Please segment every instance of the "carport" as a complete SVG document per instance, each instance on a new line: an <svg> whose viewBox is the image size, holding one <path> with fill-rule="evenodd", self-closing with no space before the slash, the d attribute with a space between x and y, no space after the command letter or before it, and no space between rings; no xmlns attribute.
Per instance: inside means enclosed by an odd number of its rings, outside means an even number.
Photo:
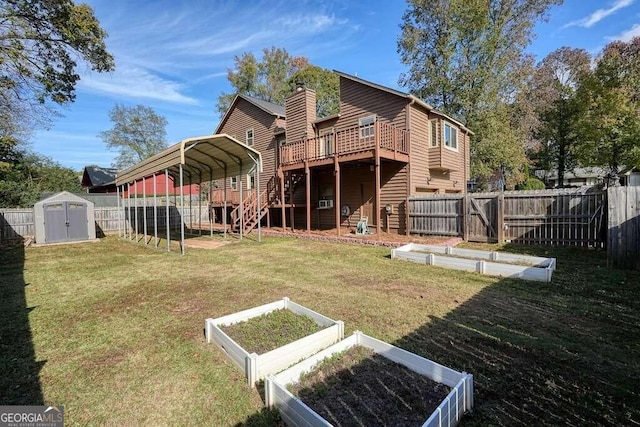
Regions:
<svg viewBox="0 0 640 427"><path fill-rule="evenodd" d="M145 245L149 245L151 239L147 240L148 224L152 221L156 249L159 243L158 230L166 228L167 251L170 251L170 214L169 177L173 177L174 187L180 187L180 243L181 253L185 254L184 185L210 183L212 189L214 180L223 180L225 207L226 212L227 188L228 178L262 171L261 153L226 134L217 134L186 139L147 159L117 174L116 181L119 202L122 201L122 206L117 206L122 214L119 223L119 235L130 240L138 239L139 227L144 230L143 238ZM161 174L165 175L165 199L164 214L159 211L156 179ZM153 179L153 205L147 205L146 179ZM257 202L260 206L260 174L256 173ZM137 194L137 187L135 183L142 181L143 194ZM240 211L244 210L242 203L242 186L240 186ZM225 215L224 220L224 232L226 238L227 228ZM258 223L258 241L261 241L261 231ZM201 211L202 197L198 197L199 210ZM211 218L209 218L211 235L213 231ZM163 216L164 224L159 223L159 216ZM242 224L240 224L240 238L242 238ZM139 206L139 195L143 201ZM143 208L139 216L138 208ZM132 218L136 223L132 225ZM239 221L243 220L242 214ZM189 202L191 208L191 196Z"/></svg>

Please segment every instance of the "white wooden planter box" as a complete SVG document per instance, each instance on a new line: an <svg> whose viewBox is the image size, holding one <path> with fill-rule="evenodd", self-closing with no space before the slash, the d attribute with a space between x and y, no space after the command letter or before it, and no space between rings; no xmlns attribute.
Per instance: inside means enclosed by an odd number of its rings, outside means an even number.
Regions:
<svg viewBox="0 0 640 427"><path fill-rule="evenodd" d="M209 318L205 320L205 331L207 342L216 344L244 373L249 385L255 388L255 383L267 375L279 372L299 361L343 339L344 335L344 323L340 321L335 321L294 302L285 296L282 300L214 319ZM310 335L265 353L259 355L255 353L249 353L220 329L220 326L228 326L281 309L287 309L297 314L309 317L319 325L325 328ZM266 335L270 331L265 331Z"/></svg>
<svg viewBox="0 0 640 427"><path fill-rule="evenodd" d="M505 277L518 278L536 281L551 282L552 274L556 267L556 259L522 255L502 252L496 252L448 247L410 243L391 251L391 258L399 258L418 263L468 271L474 271L482 274ZM519 265L514 263L529 264L527 265Z"/></svg>
<svg viewBox="0 0 640 427"><path fill-rule="evenodd" d="M413 371L425 376L432 380L443 384L451 388L450 392L438 407L422 425L428 427L455 426L465 412L471 409L473 405L473 375L462 372L458 372L430 360L376 339L357 331L353 335L312 356L276 375L267 375L265 383L265 400L268 407L277 407L284 421L291 426L333 426L287 390L287 385L297 383L301 375L311 371L323 360L357 345L368 348L392 361L405 366Z"/></svg>

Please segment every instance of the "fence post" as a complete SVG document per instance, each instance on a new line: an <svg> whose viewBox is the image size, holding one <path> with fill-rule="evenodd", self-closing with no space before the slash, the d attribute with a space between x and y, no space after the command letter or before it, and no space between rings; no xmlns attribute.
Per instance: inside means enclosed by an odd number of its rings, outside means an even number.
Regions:
<svg viewBox="0 0 640 427"><path fill-rule="evenodd" d="M470 229L469 231L471 221L470 220L470 202L469 198L470 198L469 194L465 194L463 200L463 210L462 214L463 218L463 239L466 243L469 240Z"/></svg>
<svg viewBox="0 0 640 427"><path fill-rule="evenodd" d="M499 193L497 200L497 235L498 243L500 244L504 243L504 193Z"/></svg>

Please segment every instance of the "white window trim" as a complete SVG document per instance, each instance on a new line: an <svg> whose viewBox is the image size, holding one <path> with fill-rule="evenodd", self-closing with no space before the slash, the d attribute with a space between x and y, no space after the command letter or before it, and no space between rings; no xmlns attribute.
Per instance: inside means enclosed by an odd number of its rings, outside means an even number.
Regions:
<svg viewBox="0 0 640 427"><path fill-rule="evenodd" d="M255 132L253 128L249 129L248 128L245 132L245 139L246 145L250 146L254 146L255 142ZM249 142L249 133L251 133L251 142Z"/></svg>
<svg viewBox="0 0 640 427"><path fill-rule="evenodd" d="M256 175L251 174L247 174L246 177L246 188L247 190L251 190L253 188L251 182L251 178L255 176ZM254 180L255 182L255 177Z"/></svg>
<svg viewBox="0 0 640 427"><path fill-rule="evenodd" d="M238 179L237 181L237 177L230 177L230 186L232 190L236 190L238 189L237 185Z"/></svg>
<svg viewBox="0 0 640 427"><path fill-rule="evenodd" d="M443 127L443 133L442 137L443 141L442 142L444 147L449 150L453 151L458 152L459 142L459 130L457 127L450 123L446 122L444 122ZM455 130L456 136L456 145L457 146L453 147L447 144L446 135L446 128L447 126L451 129Z"/></svg>

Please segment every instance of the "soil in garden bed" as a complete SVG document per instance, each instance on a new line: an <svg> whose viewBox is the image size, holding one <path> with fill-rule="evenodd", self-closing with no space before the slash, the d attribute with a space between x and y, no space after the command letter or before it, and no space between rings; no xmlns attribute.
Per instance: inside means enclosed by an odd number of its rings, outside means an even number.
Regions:
<svg viewBox="0 0 640 427"><path fill-rule="evenodd" d="M322 330L324 326L319 325L312 319L306 316L297 314L287 309L280 309L236 324L220 327L224 332L248 352L262 354Z"/></svg>
<svg viewBox="0 0 640 427"><path fill-rule="evenodd" d="M449 388L369 350L360 346L356 346L323 362L311 372L303 376L299 382L290 386L290 391L330 423L336 426L358 425L413 426L421 426L450 392Z"/></svg>

